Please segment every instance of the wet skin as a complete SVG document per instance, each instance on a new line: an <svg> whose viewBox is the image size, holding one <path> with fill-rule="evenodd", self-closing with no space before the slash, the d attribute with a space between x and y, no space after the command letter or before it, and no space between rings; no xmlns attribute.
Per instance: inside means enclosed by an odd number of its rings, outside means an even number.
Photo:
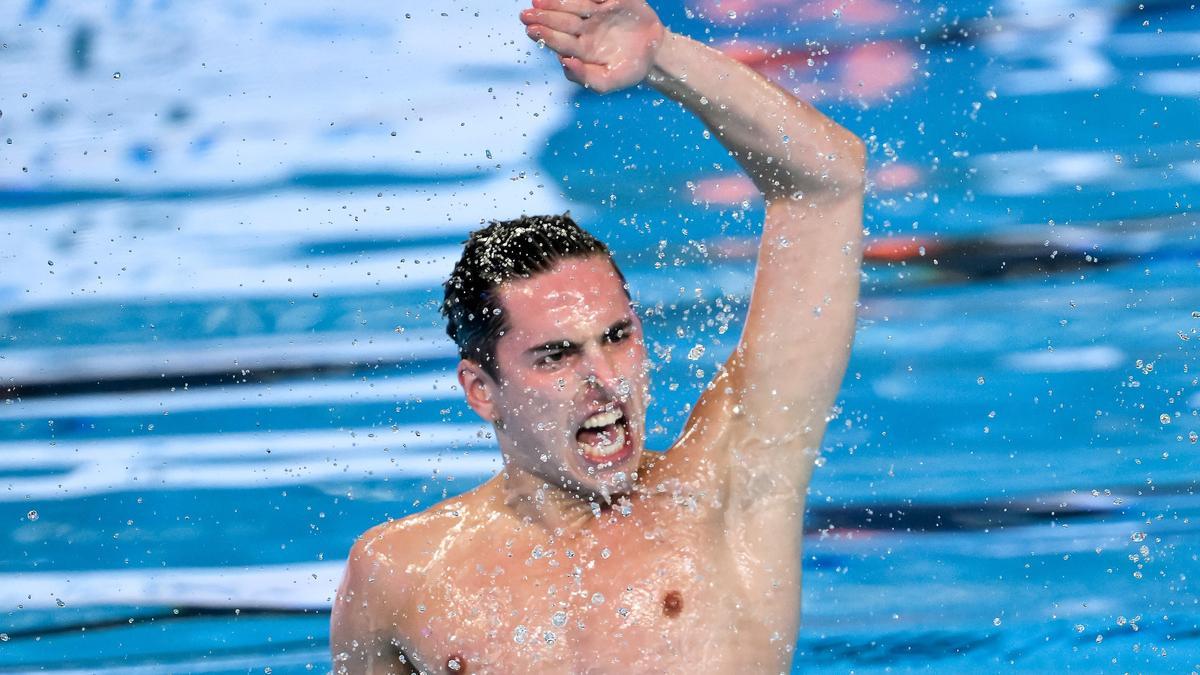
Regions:
<svg viewBox="0 0 1200 675"><path fill-rule="evenodd" d="M361 611L373 613L373 624L392 636L394 644L376 642L380 663L398 664L400 652L423 673L457 672L445 666L453 658L472 673L638 673L687 672L702 663L707 672L779 672L787 670L799 613L799 564L784 563L778 557L799 557L798 515L779 519L780 536L785 540L772 562L757 567L760 578L749 578L739 569L746 558L760 555L727 529L719 499L666 476L667 466L649 468L643 490L584 525L555 533L495 506L504 498L490 485L419 516L373 530L362 549L365 573L374 580L364 585ZM356 606L359 598L352 594L343 600Z"/></svg>
<svg viewBox="0 0 1200 675"><path fill-rule="evenodd" d="M681 435L664 454L643 452L649 377L640 321L606 257L564 259L547 272L507 282L496 289L509 326L497 344L498 379L466 359L457 368L468 405L494 427L505 467L499 475L461 497L369 531L354 545L333 609L331 644L336 672L603 673L788 672L800 619L801 532L806 490L852 342L861 263L864 148L861 141L811 107L715 50L665 30L644 0L535 0L521 16L529 36L556 52L567 78L602 93L644 81L697 115L730 151L762 194L765 214L751 298L739 343L695 405ZM606 411L620 413L620 431L581 432L586 419Z"/></svg>
<svg viewBox="0 0 1200 675"><path fill-rule="evenodd" d="M604 256L561 260L550 272L503 284L497 292L508 328L496 345L496 363L501 364L499 383L469 362L460 365L460 379L470 404L484 419L501 420L498 431L507 469L565 488L575 496L606 503L606 495L629 493L644 445L644 425L648 387L648 362L640 321L613 266ZM601 411L621 412L625 449L601 458L584 451L576 436L586 419Z"/></svg>
<svg viewBox="0 0 1200 675"><path fill-rule="evenodd" d="M707 444L702 454L683 447L664 455L642 453L646 392L646 353L637 318L607 258L564 260L548 273L502 287L501 297L511 325L498 346L502 383L467 378L468 400L505 420L498 431L507 471L474 491L421 514L373 529L358 545L351 565L367 578L347 581L339 601L369 614L388 639L377 646L382 662L398 662L400 652L423 672L443 672L448 662L473 672L670 672L699 658L710 667L756 664L767 669L786 668L798 620L801 494L789 494L786 509L776 510L767 522L740 523L744 504L729 505L718 471L705 459L734 437L718 420L710 420L680 444ZM616 403L630 419L636 451L625 462L600 468L581 457L573 434L590 410ZM534 346L565 342L579 346L566 354L530 351Z"/></svg>

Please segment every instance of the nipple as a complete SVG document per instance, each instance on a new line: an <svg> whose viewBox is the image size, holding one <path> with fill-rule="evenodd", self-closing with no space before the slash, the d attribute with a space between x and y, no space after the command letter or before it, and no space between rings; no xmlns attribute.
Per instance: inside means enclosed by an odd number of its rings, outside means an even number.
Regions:
<svg viewBox="0 0 1200 675"><path fill-rule="evenodd" d="M447 659L446 666L446 672L452 675L464 675L468 672L466 660L459 654L453 654Z"/></svg>
<svg viewBox="0 0 1200 675"><path fill-rule="evenodd" d="M669 618L673 618L679 615L683 608L683 598L681 593L676 590L671 590L664 595L663 602L663 614Z"/></svg>

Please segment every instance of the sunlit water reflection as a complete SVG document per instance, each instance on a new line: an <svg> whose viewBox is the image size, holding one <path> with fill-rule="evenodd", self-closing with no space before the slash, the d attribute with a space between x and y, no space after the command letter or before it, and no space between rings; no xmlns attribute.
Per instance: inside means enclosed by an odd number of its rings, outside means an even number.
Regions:
<svg viewBox="0 0 1200 675"><path fill-rule="evenodd" d="M573 91L547 57L525 42L513 6L399 10L385 2L296 10L215 4L124 3L88 9L38 1L5 5L0 98L0 383L0 537L0 667L130 671L324 668L329 601L351 539L373 522L406 515L476 484L500 465L495 448L449 378L454 353L440 328L435 295L465 233L486 218L568 210L613 245L645 313L657 370L652 445L664 447L737 335L753 270L753 241L762 208L727 156L694 120L643 90L601 98ZM825 109L872 144L869 259L856 349L810 495L798 670L1198 670L1197 550L1199 253L1192 201L1200 176L1197 140L1200 20L1189 3L966 2L950 5L689 0L659 8L671 27L712 42Z"/></svg>

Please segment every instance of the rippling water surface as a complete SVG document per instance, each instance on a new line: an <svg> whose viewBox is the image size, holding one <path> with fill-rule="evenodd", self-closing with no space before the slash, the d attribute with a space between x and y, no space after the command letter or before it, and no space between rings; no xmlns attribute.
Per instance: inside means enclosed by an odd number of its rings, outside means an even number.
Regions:
<svg viewBox="0 0 1200 675"><path fill-rule="evenodd" d="M762 206L727 154L688 115L644 89L597 98L564 82L551 58L525 39L512 2L405 8L383 2L275 7L238 3L20 1L0 6L0 585L0 670L285 672L326 669L328 606L352 538L376 521L406 515L477 484L500 466L497 452L455 388L435 294L466 233L486 219L567 210L611 243L644 309L657 367L652 447L665 447L740 330ZM1200 671L1198 594L1200 254L1193 204L1200 181L1200 15L1189 2L810 2L683 0L657 6L671 28L709 41L826 110L871 145L868 266L856 348L808 502L803 628L797 646L796 671Z"/></svg>

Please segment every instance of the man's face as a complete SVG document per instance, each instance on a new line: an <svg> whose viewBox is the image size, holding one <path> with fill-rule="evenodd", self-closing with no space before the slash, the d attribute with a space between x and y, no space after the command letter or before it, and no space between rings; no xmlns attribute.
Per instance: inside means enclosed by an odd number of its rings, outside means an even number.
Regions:
<svg viewBox="0 0 1200 675"><path fill-rule="evenodd" d="M502 284L497 293L509 328L496 344L496 360L500 377L495 409L502 422L500 431L508 463L584 496L628 493L644 447L644 425L648 394L648 363L640 321L630 303L612 263L603 255L562 260L548 272Z"/></svg>

